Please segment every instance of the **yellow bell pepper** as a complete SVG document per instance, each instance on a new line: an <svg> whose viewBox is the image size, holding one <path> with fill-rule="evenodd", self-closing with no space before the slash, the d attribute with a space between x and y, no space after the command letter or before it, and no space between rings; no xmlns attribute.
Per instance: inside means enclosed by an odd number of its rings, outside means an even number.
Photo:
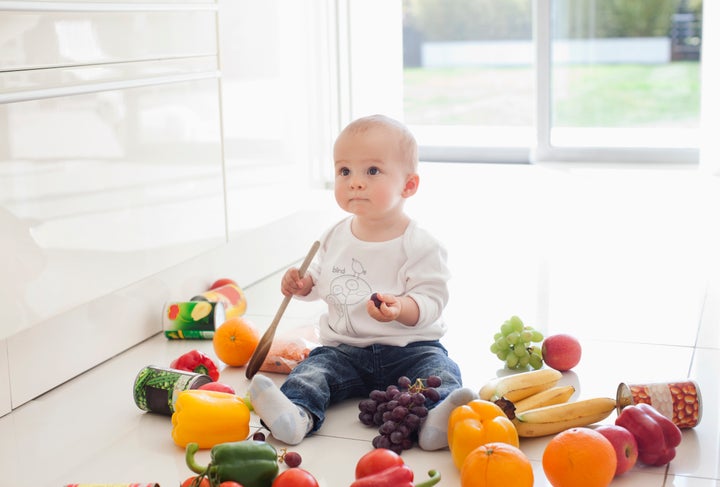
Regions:
<svg viewBox="0 0 720 487"><path fill-rule="evenodd" d="M241 398L233 394L209 390L191 389L179 393L174 407L175 411L172 416L172 439L179 446L185 448L188 443L197 443L201 449L211 448L217 444L243 440L248 438L250 414L249 409Z"/></svg>
<svg viewBox="0 0 720 487"><path fill-rule="evenodd" d="M512 421L508 419L500 407L493 402L477 399L456 408L451 413L448 424L448 443L454 463L458 469L462 467L464 460L475 448L491 442L503 442L519 448L519 439L517 431Z"/></svg>

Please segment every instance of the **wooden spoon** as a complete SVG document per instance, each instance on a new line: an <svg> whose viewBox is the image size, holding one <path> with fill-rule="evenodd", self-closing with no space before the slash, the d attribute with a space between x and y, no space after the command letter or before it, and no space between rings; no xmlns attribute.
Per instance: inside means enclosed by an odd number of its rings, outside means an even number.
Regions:
<svg viewBox="0 0 720 487"><path fill-rule="evenodd" d="M250 379L257 373L265 359L270 349L280 320L291 300L292 296L285 296L273 320L261 338L247 365L245 373L246 378ZM310 250L303 261L299 270L299 278L303 277L310 263L318 250L320 245L320 241L315 241Z"/></svg>

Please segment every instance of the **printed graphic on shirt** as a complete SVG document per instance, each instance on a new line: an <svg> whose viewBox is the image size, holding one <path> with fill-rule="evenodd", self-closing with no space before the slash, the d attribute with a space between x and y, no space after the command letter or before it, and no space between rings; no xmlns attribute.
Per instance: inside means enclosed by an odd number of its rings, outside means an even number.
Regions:
<svg viewBox="0 0 720 487"><path fill-rule="evenodd" d="M330 293L326 297L326 302L334 308L336 318L334 322L328 324L337 331L345 329L354 331L349 314L349 306L355 305L362 302L366 301L372 293L371 288L367 281L359 276L367 274L367 272L363 264L359 261L353 258L349 274L344 266L333 266L332 272L339 275L333 278L330 284Z"/></svg>

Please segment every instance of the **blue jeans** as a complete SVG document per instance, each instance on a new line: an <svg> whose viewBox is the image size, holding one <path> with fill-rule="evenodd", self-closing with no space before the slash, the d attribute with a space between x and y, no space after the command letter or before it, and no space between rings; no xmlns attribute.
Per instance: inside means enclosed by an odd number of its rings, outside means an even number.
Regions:
<svg viewBox="0 0 720 487"><path fill-rule="evenodd" d="M374 345L362 348L342 344L336 347L322 346L315 349L291 372L281 388L282 392L295 404L303 407L311 413L315 422L313 431L317 431L321 426L325 418L325 412L330 405L349 398L366 398L374 388L383 390L389 385L396 384L399 377L407 375L413 382L418 378L426 378L431 375L438 375L442 380L442 385L437 388L442 401L452 390L462 387L461 373L457 364L449 358L447 350L437 341L423 341L409 344L403 347L383 345ZM429 409L436 404L428 404Z"/></svg>

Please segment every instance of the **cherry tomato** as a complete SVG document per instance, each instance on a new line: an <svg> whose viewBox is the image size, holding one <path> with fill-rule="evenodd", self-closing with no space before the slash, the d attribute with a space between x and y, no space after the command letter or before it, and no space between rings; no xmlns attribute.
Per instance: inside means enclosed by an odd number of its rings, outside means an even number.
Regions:
<svg viewBox="0 0 720 487"><path fill-rule="evenodd" d="M194 476L187 478L181 485L181 487L211 487L209 479L205 477L201 480L199 484L198 483L194 483L197 478L196 476Z"/></svg>
<svg viewBox="0 0 720 487"><path fill-rule="evenodd" d="M234 280L227 278L223 278L217 280L211 285L210 290L212 290L228 284L233 284L237 286L237 284Z"/></svg>
<svg viewBox="0 0 720 487"><path fill-rule="evenodd" d="M205 390L209 390L228 393L234 395L236 391L232 387L226 384L218 382L212 382L201 385L199 389Z"/></svg>
<svg viewBox="0 0 720 487"><path fill-rule="evenodd" d="M360 458L356 466L355 475L356 480L362 478L391 467L403 465L404 461L401 456L391 450L382 448L377 448L367 453Z"/></svg>
<svg viewBox="0 0 720 487"><path fill-rule="evenodd" d="M318 482L312 474L305 470L300 468L291 468L286 470L276 477L272 484L272 487L319 487Z"/></svg>

